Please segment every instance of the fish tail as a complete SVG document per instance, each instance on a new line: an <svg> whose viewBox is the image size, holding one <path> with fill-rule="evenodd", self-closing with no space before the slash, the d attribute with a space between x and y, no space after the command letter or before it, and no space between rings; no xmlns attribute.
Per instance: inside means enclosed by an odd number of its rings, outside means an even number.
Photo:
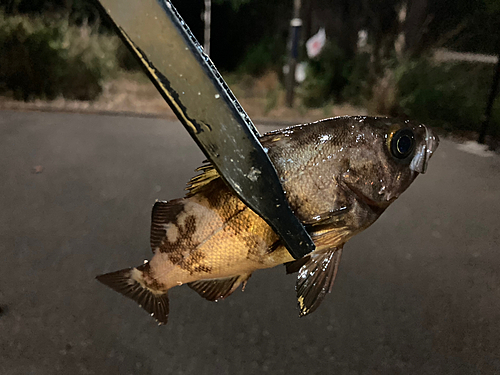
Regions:
<svg viewBox="0 0 500 375"><path fill-rule="evenodd" d="M168 320L169 308L169 301L167 291L156 289L147 283L144 276L148 273L149 268L149 264L145 264L135 268L129 268L97 276L96 279L114 290L135 301L152 316L156 319L159 324L166 324Z"/></svg>

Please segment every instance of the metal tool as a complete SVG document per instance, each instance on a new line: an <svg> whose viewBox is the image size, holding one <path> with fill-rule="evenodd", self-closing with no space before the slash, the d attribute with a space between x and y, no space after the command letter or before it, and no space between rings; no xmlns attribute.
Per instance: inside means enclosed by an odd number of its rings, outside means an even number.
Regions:
<svg viewBox="0 0 500 375"><path fill-rule="evenodd" d="M209 160L238 197L265 220L281 238L292 256L297 260L315 249L314 244L304 227L290 209L275 169L258 140L259 133L207 55L169 0L99 0L116 27L121 38L139 60L153 83Z"/></svg>

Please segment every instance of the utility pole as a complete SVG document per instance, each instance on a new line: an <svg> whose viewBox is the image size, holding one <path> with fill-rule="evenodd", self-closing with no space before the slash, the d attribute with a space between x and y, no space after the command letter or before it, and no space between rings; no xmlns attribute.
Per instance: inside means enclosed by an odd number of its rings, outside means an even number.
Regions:
<svg viewBox="0 0 500 375"><path fill-rule="evenodd" d="M299 42L301 26L302 26L302 21L300 17L301 0L294 0L294 7L293 18L290 24L291 25L290 32L290 53L288 61L288 73L286 79L286 105L289 107L293 107L294 98L295 80L295 72L298 59Z"/></svg>
<svg viewBox="0 0 500 375"><path fill-rule="evenodd" d="M495 73L490 91L486 108L485 113L484 119L478 140L478 142L483 144L485 143L485 139L491 118L492 110L495 99L498 92L498 88L500 80L500 52L499 54L497 63L495 69Z"/></svg>
<svg viewBox="0 0 500 375"><path fill-rule="evenodd" d="M211 0L204 0L205 7L204 12L204 49L205 54L208 56L210 55L210 40L211 18Z"/></svg>

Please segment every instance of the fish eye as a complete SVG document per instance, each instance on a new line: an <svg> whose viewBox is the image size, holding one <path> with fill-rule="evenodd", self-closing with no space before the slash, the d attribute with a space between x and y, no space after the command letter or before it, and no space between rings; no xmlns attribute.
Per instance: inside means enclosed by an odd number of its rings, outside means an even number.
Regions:
<svg viewBox="0 0 500 375"><path fill-rule="evenodd" d="M390 143L390 149L393 156L399 159L404 159L408 157L413 151L415 147L415 141L413 132L409 129L401 129L396 132L391 138Z"/></svg>

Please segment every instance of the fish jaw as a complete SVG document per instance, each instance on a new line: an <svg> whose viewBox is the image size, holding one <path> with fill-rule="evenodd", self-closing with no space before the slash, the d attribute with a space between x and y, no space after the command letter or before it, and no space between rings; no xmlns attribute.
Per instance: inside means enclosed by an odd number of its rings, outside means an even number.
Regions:
<svg viewBox="0 0 500 375"><path fill-rule="evenodd" d="M427 168L428 162L437 148L439 144L439 137L433 133L431 129L422 124L425 129L425 142L421 146L416 152L410 164L410 169L416 172L424 174Z"/></svg>
<svg viewBox="0 0 500 375"><path fill-rule="evenodd" d="M353 185L346 181L344 181L345 186L355 195L357 200L363 205L370 209L373 213L377 215L377 217L381 215L386 209L390 204L396 200L398 196L394 195L388 197L386 200L376 201L372 199L365 194L360 190ZM343 176L345 178L348 173L347 171Z"/></svg>

